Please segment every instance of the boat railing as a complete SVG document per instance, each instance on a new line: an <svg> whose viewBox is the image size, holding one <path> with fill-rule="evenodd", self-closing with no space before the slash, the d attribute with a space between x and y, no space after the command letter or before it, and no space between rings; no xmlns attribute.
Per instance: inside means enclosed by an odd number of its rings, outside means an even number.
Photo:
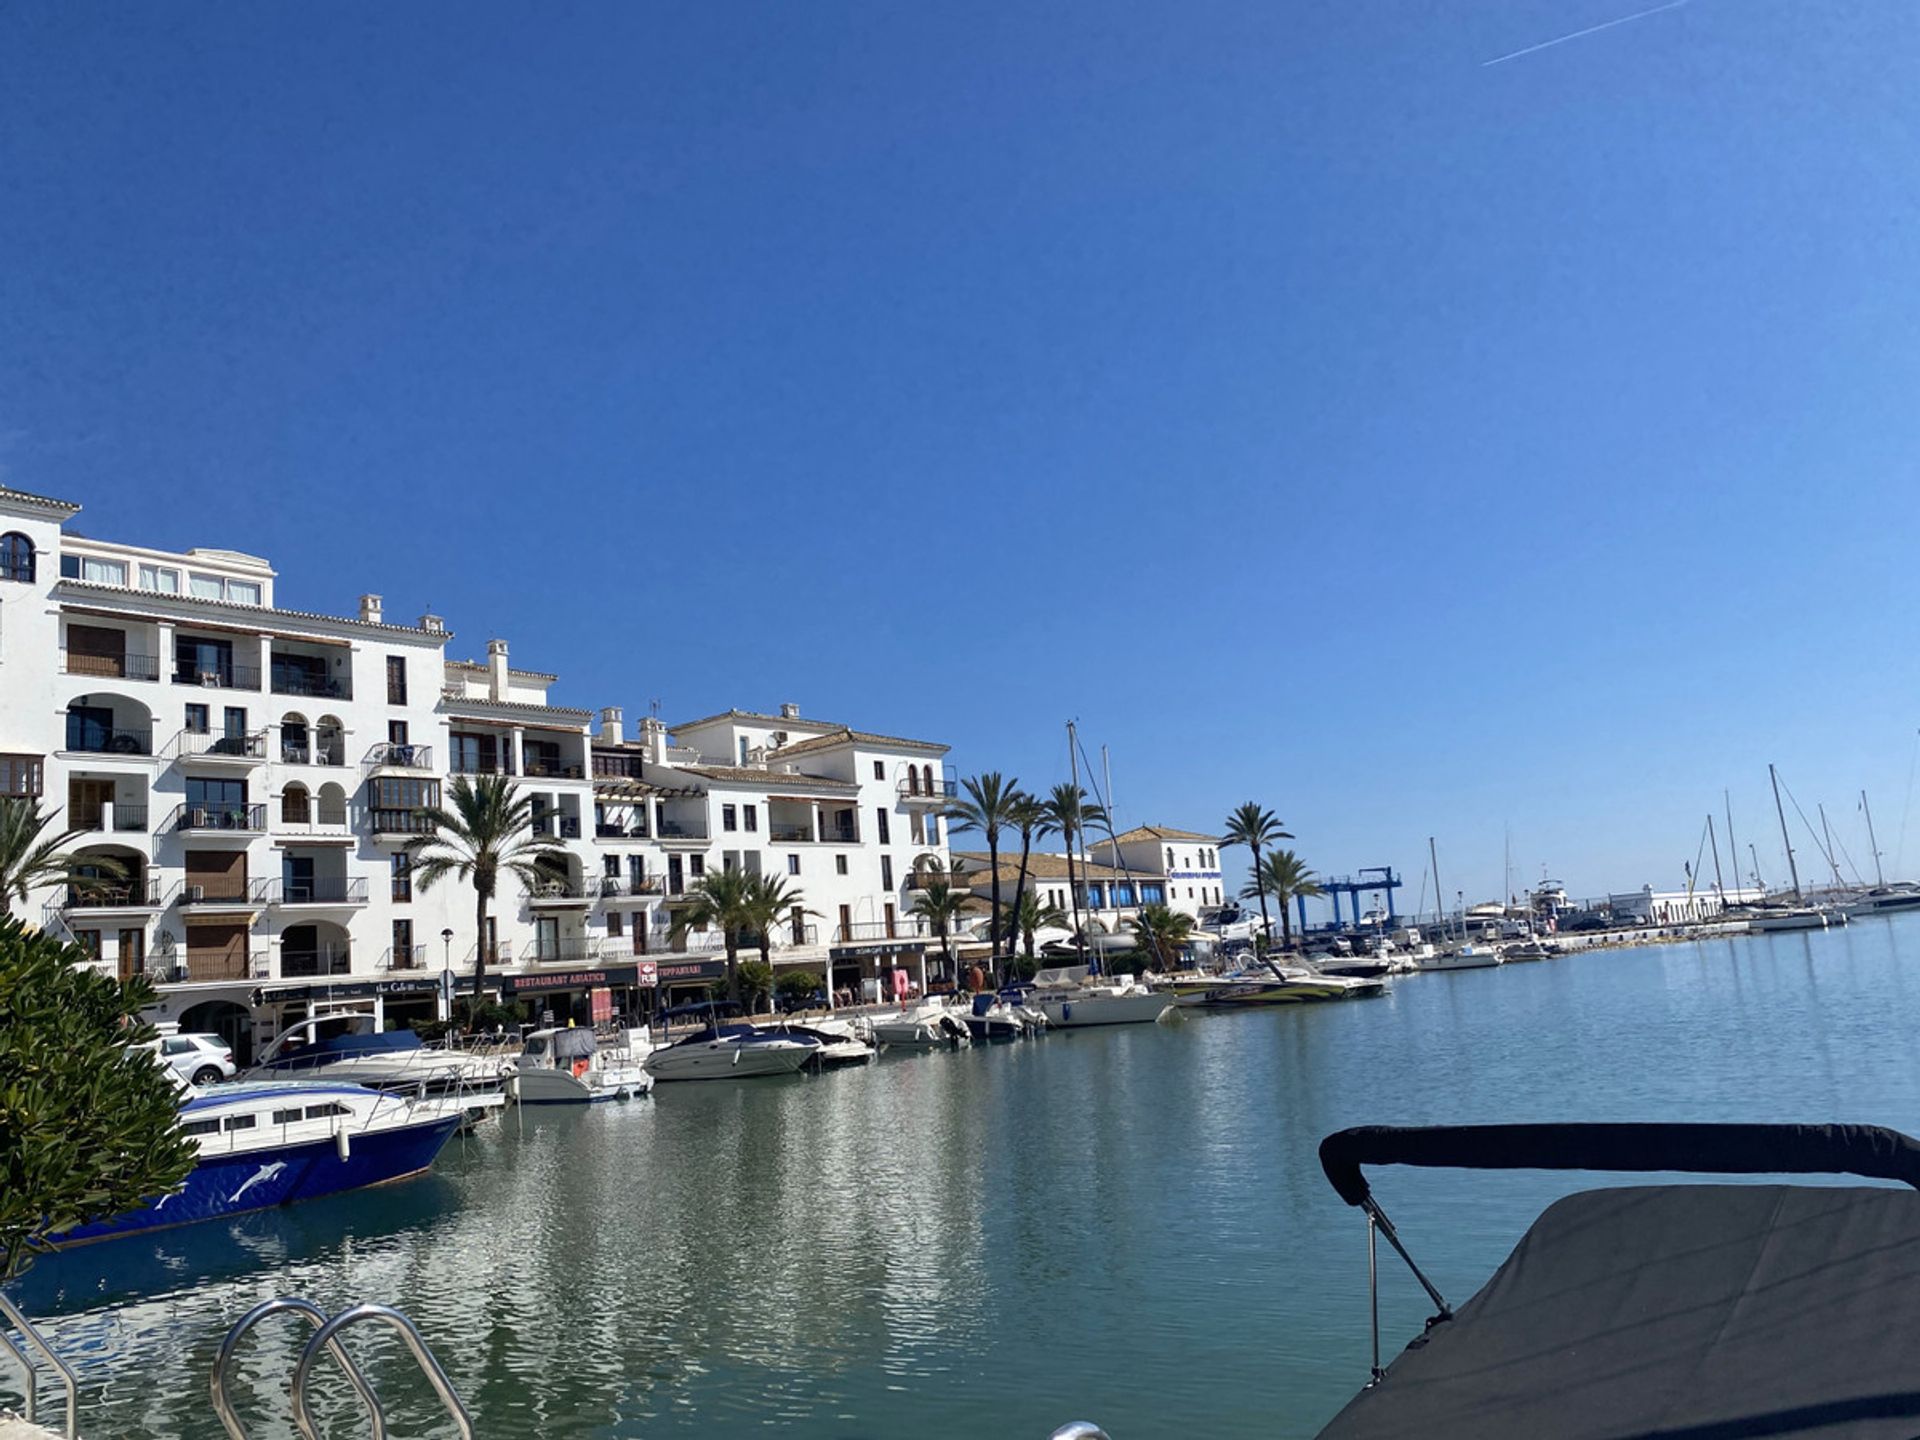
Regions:
<svg viewBox="0 0 1920 1440"><path fill-rule="evenodd" d="M56 1371L66 1392L66 1417L64 1431L67 1440L77 1440L78 1381L74 1372L20 1310L4 1294L0 1294L0 1319L17 1330L26 1344L39 1352ZM30 1424L36 1421L38 1378L38 1370L25 1348L18 1344L0 1326L0 1338L5 1340L7 1350L15 1356L24 1371L24 1418Z"/></svg>

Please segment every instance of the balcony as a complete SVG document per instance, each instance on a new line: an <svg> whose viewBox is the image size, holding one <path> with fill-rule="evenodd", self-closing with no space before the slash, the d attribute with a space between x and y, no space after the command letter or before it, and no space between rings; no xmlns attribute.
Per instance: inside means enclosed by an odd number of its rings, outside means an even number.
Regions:
<svg viewBox="0 0 1920 1440"><path fill-rule="evenodd" d="M176 832L258 834L266 832L267 808L263 803L228 805L182 805L176 808L168 828Z"/></svg>
<svg viewBox="0 0 1920 1440"><path fill-rule="evenodd" d="M606 821L597 822L595 828L595 837L603 839L643 839L650 838L651 831L645 821L638 820L624 824Z"/></svg>
<svg viewBox="0 0 1920 1440"><path fill-rule="evenodd" d="M101 805L99 813L89 817L75 819L70 828L89 833L105 833L146 834L150 827L149 810L145 804L122 804L115 802Z"/></svg>
<svg viewBox="0 0 1920 1440"><path fill-rule="evenodd" d="M427 967L427 945L423 943L407 947L389 947L381 958L378 968L387 971L424 971Z"/></svg>
<svg viewBox="0 0 1920 1440"><path fill-rule="evenodd" d="M303 667L286 665L276 659L270 666L269 681L272 694L346 700L353 698L350 681L315 673Z"/></svg>
<svg viewBox="0 0 1920 1440"><path fill-rule="evenodd" d="M513 963L513 943L509 941L500 941L488 948L485 958L485 963L490 966L498 966ZM479 947L475 946L468 949L463 957L461 968L469 972L474 968Z"/></svg>
<svg viewBox="0 0 1920 1440"><path fill-rule="evenodd" d="M188 668L176 663L173 675L173 684L196 685L207 688L258 691L261 687L261 673L259 668L232 664L220 664L205 668Z"/></svg>
<svg viewBox="0 0 1920 1440"><path fill-rule="evenodd" d="M64 673L89 677L157 681L160 674L160 660L154 656L134 654L97 654L78 652L61 647L61 668Z"/></svg>
<svg viewBox="0 0 1920 1440"><path fill-rule="evenodd" d="M664 896L667 892L665 876L655 874L635 878L603 877L598 882L598 895L602 900L641 899Z"/></svg>
<svg viewBox="0 0 1920 1440"><path fill-rule="evenodd" d="M167 887L155 877L106 882L85 888L70 886L63 893L58 908L63 912L121 910L150 910L163 908L166 902Z"/></svg>
<svg viewBox="0 0 1920 1440"><path fill-rule="evenodd" d="M533 815L531 824L532 834L551 838L578 839L581 834L581 823L578 817L550 814Z"/></svg>
<svg viewBox="0 0 1920 1440"><path fill-rule="evenodd" d="M315 765L332 768L344 767L344 747L323 742L317 747L311 747L303 741L286 739L283 734L280 755L280 763L290 765Z"/></svg>
<svg viewBox="0 0 1920 1440"><path fill-rule="evenodd" d="M279 894L276 903L286 907L315 906L348 907L367 904L368 884L364 877L313 877L297 881L284 879L279 883Z"/></svg>
<svg viewBox="0 0 1920 1440"><path fill-rule="evenodd" d="M833 943L884 941L889 940L918 940L927 938L929 932L925 919L912 915L901 915L892 921L882 920L855 922L849 925L834 927Z"/></svg>
<svg viewBox="0 0 1920 1440"><path fill-rule="evenodd" d="M956 780L934 780L930 782L915 778L898 781L897 794L901 802L931 805L943 804L957 798L958 790Z"/></svg>
<svg viewBox="0 0 1920 1440"><path fill-rule="evenodd" d="M311 806L306 813L289 815L283 805L280 816L272 824L272 833L282 839L317 844L350 844L354 838L350 821L343 807L339 812L328 812Z"/></svg>
<svg viewBox="0 0 1920 1440"><path fill-rule="evenodd" d="M820 839L823 843L850 844L858 844L860 840L857 826L847 825L826 825L821 826Z"/></svg>
<svg viewBox="0 0 1920 1440"><path fill-rule="evenodd" d="M550 758L523 756L522 775L528 778L550 778L579 779L583 778L582 766Z"/></svg>
<svg viewBox="0 0 1920 1440"><path fill-rule="evenodd" d="M656 827L657 838L664 842L706 842L711 838L707 822L690 823L671 820L661 820Z"/></svg>
<svg viewBox="0 0 1920 1440"><path fill-rule="evenodd" d="M153 753L151 728L101 728L92 726L70 725L65 749L71 753L149 756Z"/></svg>
<svg viewBox="0 0 1920 1440"><path fill-rule="evenodd" d="M320 945L298 950L281 949L279 974L283 978L303 978L334 975L345 975L351 973L351 945Z"/></svg>
<svg viewBox="0 0 1920 1440"><path fill-rule="evenodd" d="M235 734L182 730L168 746L168 758L249 765L264 761L267 755L267 732L263 729L252 733Z"/></svg>
<svg viewBox="0 0 1920 1440"><path fill-rule="evenodd" d="M394 769L432 771L433 767L433 747L429 745L383 743L371 747L362 763L365 769Z"/></svg>
<svg viewBox="0 0 1920 1440"><path fill-rule="evenodd" d="M372 832L377 837L401 836L405 837L434 835L435 828L429 812L421 809L374 809L368 813Z"/></svg>
<svg viewBox="0 0 1920 1440"><path fill-rule="evenodd" d="M544 945L536 941L532 954L528 958L537 963L546 964L578 964L596 962L602 954L603 941L599 939L578 939L565 938L555 941L548 941Z"/></svg>
<svg viewBox="0 0 1920 1440"><path fill-rule="evenodd" d="M537 909L585 907L597 892L597 888L578 881L553 878L538 883L528 893L528 904Z"/></svg>
<svg viewBox="0 0 1920 1440"><path fill-rule="evenodd" d="M271 961L269 952L262 950L249 953L175 953L171 957L150 952L147 961L148 973L161 983L191 983L271 978Z"/></svg>
<svg viewBox="0 0 1920 1440"><path fill-rule="evenodd" d="M243 877L209 875L201 881L181 881L174 892L181 910L232 908L252 910L272 902L277 894L278 881L268 879L249 880Z"/></svg>
<svg viewBox="0 0 1920 1440"><path fill-rule="evenodd" d="M971 888L963 877L945 870L920 870L911 872L905 877L904 888L909 891L923 891L929 889L936 883L942 883L953 889L965 891Z"/></svg>
<svg viewBox="0 0 1920 1440"><path fill-rule="evenodd" d="M800 825L785 823L769 822L769 838L774 843L812 843L815 838L813 827L809 825Z"/></svg>
<svg viewBox="0 0 1920 1440"><path fill-rule="evenodd" d="M482 776L510 776L515 773L510 762L504 758L490 761L486 759L460 755L456 750L451 763L450 772L455 775Z"/></svg>

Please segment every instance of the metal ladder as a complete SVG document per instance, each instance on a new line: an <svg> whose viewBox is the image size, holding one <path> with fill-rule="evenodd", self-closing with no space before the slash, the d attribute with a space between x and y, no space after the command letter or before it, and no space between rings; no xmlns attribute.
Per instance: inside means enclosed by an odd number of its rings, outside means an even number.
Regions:
<svg viewBox="0 0 1920 1440"><path fill-rule="evenodd" d="M330 1318L314 1303L295 1296L267 1300L246 1313L227 1333L215 1363L210 1384L213 1408L230 1440L249 1440L230 1399L229 1370L240 1340L257 1322L284 1311L299 1314L315 1329L293 1370L289 1390L295 1424L304 1440L320 1440L320 1431L305 1394L315 1363L323 1350L342 1368L368 1413L371 1440L387 1440L386 1416L377 1392L337 1339L340 1332L354 1324L376 1319L396 1331L457 1427L462 1440L475 1440L472 1420L440 1364L409 1318L396 1308L367 1302L346 1308Z"/></svg>
<svg viewBox="0 0 1920 1440"><path fill-rule="evenodd" d="M67 1440L77 1440L78 1381L76 1375L26 1317L4 1294L0 1295L0 1340L4 1340L6 1349L18 1362L24 1374L24 1417L30 1424L37 1421L38 1371L32 1358L23 1347L6 1334L4 1324L11 1324L31 1347L54 1367L66 1392L66 1418L64 1432Z"/></svg>

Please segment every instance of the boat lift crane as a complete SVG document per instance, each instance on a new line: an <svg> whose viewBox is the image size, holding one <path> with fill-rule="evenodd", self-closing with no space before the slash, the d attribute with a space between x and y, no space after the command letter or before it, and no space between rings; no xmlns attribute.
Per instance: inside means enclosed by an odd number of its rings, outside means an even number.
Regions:
<svg viewBox="0 0 1920 1440"><path fill-rule="evenodd" d="M1364 893L1384 892L1389 926L1395 919L1394 891L1405 883L1388 867L1366 867L1356 870L1353 876L1318 880L1320 891L1332 898L1334 910L1334 929L1342 927L1340 897L1343 893L1349 896L1351 909L1351 924L1357 928L1362 917L1360 896ZM1304 897L1295 897L1302 931L1307 929Z"/></svg>

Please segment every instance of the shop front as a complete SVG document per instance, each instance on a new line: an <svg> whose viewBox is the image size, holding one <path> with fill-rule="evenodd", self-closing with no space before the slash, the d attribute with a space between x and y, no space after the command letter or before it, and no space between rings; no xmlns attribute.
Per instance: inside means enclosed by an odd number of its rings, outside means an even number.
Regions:
<svg viewBox="0 0 1920 1440"><path fill-rule="evenodd" d="M658 968L652 960L592 968L501 975L500 982L503 1003L519 1009L523 1022L530 1025L635 1026L649 1024L657 1008Z"/></svg>
<svg viewBox="0 0 1920 1440"><path fill-rule="evenodd" d="M928 988L926 942L888 940L836 946L829 948L825 984L836 1008L848 1004L883 1004L901 1002L912 996L925 996Z"/></svg>
<svg viewBox="0 0 1920 1440"><path fill-rule="evenodd" d="M421 975L395 979L347 979L265 985L254 990L249 997L256 1045L261 1050L287 1028L319 1014L359 1011L371 1013L379 1029L418 1028L445 1017L450 972L445 976Z"/></svg>

